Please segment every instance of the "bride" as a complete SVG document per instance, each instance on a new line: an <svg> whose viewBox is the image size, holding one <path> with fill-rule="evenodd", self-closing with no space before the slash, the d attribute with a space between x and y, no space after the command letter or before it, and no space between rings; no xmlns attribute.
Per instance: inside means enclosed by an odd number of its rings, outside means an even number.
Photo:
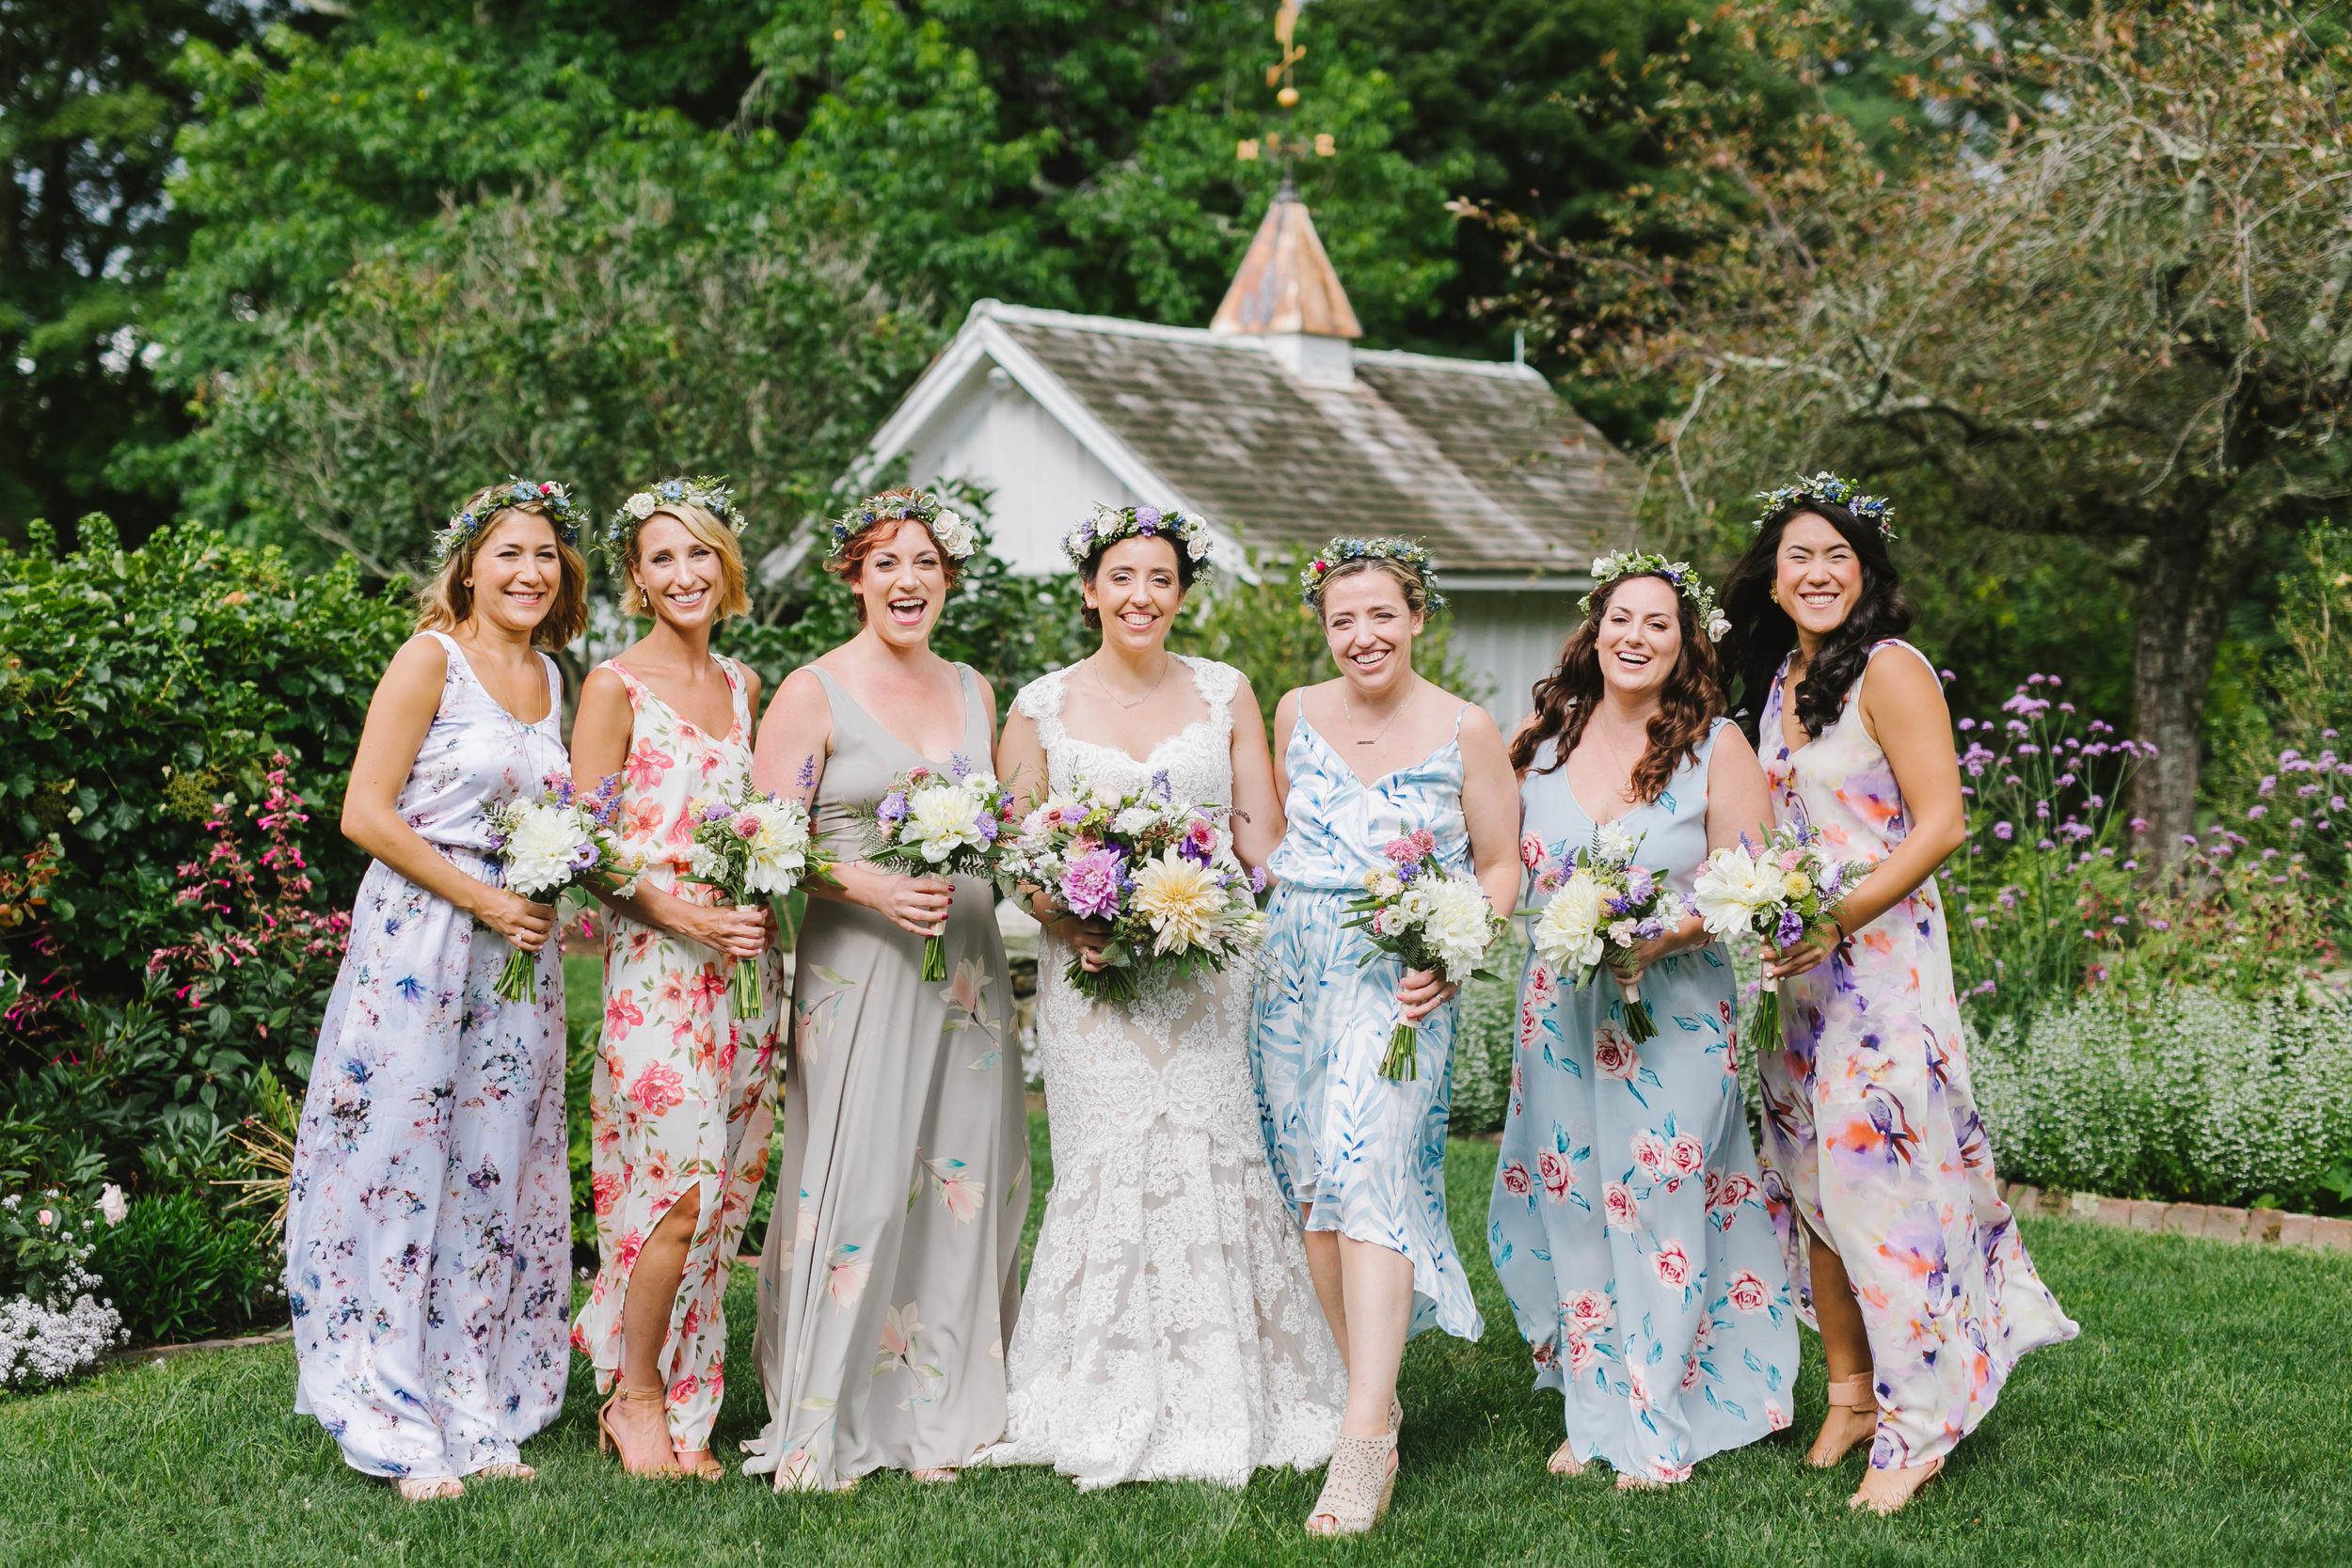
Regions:
<svg viewBox="0 0 2352 1568"><path fill-rule="evenodd" d="M1039 1035L1056 1176L1009 1350L1008 1437L983 1457L990 1464L1050 1464L1086 1488L1178 1477L1242 1486L1260 1465L1312 1468L1328 1459L1345 1401L1345 1375L1307 1271L1304 1250L1266 1164L1246 1046L1252 997L1247 960L1188 979L1161 974L1127 1005L1091 1003L1062 977L1074 953L1093 970L1109 927L1054 910L1041 893ZM1121 793L1165 779L1176 800L1232 805L1236 854L1257 867L1282 835L1260 709L1238 670L1168 653L1164 642L1196 573L1205 568L1210 539L1197 520L1138 507L1098 511L1062 541L1082 579L1087 625L1103 630L1102 647L1083 662L1035 680L1016 697L999 749L999 771L1034 799L1081 784Z"/></svg>

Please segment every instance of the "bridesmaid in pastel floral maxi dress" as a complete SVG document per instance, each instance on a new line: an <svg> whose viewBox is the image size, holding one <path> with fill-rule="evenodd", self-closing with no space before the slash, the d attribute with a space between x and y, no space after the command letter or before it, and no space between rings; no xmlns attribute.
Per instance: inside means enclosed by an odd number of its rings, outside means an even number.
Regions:
<svg viewBox="0 0 2352 1568"><path fill-rule="evenodd" d="M750 608L737 536L742 519L721 481L670 479L635 495L610 525L606 545L622 578L623 610L653 617L649 634L587 677L574 730L574 761L583 788L617 772L622 777L621 847L645 868L631 897L612 899L605 946L604 1022L590 1094L599 1269L571 1340L595 1365L598 1389L613 1396L600 1418L632 1473L723 1475L708 1440L724 1391L725 1286L770 1157L780 1014L788 982L772 942L773 913L724 907L714 889L687 880L691 825L701 805L737 800L749 784L757 674L707 650L717 622ZM737 958L759 960L761 1007L755 1017L736 1015L730 979Z"/></svg>
<svg viewBox="0 0 2352 1568"><path fill-rule="evenodd" d="M564 646L585 624L585 575L571 501L551 483L513 481L477 493L435 542L440 567L421 594L420 634L398 650L372 701L342 812L344 834L373 857L354 909L350 942L322 1024L292 1157L285 1243L297 1375L295 1411L316 1416L355 1470L389 1479L408 1500L456 1497L464 1477L532 1478L516 1447L556 1418L564 1391L570 1245L562 970L550 938L555 911L501 888L487 808L540 793L548 776L567 773L558 668L539 648ZM497 980L516 947L537 954L534 1000L506 1001Z"/></svg>
<svg viewBox="0 0 2352 1568"><path fill-rule="evenodd" d="M1867 1439L1870 1467L1851 1502L1884 1514L1901 1509L1989 1412L2021 1356L2078 1333L2037 1274L1994 1179L1994 1162L1974 1098L1935 870L1964 836L1951 723L1932 665L1899 636L1911 622L1887 549L1888 507L1825 473L1772 494L1757 539L1732 572L1724 594L1778 823L1810 823L1838 858L1873 867L1843 900L1836 917L1768 958L1766 975L1779 984L1786 1049L1759 1057L1767 1122L1766 1165L1803 1310L1823 1334L1832 1407L1809 1460L1825 1467Z"/></svg>

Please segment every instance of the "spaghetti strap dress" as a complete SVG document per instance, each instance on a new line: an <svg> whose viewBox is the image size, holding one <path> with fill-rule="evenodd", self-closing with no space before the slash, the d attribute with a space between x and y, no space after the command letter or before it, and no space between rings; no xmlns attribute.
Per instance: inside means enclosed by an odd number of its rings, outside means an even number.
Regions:
<svg viewBox="0 0 2352 1568"><path fill-rule="evenodd" d="M554 1420L564 1394L570 1250L564 986L556 942L536 956L536 1000L506 1001L495 986L514 948L460 910L376 862L360 883L346 951L323 1020L292 1159L285 1244L297 1374L294 1410L317 1417L355 1470L389 1478L462 1476L518 1459L517 1445ZM499 886L486 808L540 793L548 774L568 774L558 670L543 654L549 712L535 723L516 719L482 686L454 638L429 631L448 658L439 705L396 803L402 818L459 871Z"/></svg>
<svg viewBox="0 0 2352 1568"><path fill-rule="evenodd" d="M1879 1469L1917 1465L1948 1451L1990 1412L2015 1363L2030 1350L2073 1338L2079 1331L2038 1275L1994 1179L1994 1161L1974 1098L1940 893L1933 878L1849 939L1826 963L1780 983L1785 1049L1758 1059L1765 1105L1767 1180L1805 1323L1814 1324L1807 1231L1836 1252L1858 1298L1873 1359L1880 1418L1869 1462ZM1837 720L1808 744L1791 750L1781 726L1786 663L1769 691L1758 727L1776 824L1810 823L1839 859L1873 863L1886 858L1909 832L1908 813L1891 766L1856 710L1868 665L1845 695ZM1929 663L1915 646L1891 639L1872 649L1871 665L1887 650Z"/></svg>
<svg viewBox="0 0 2352 1568"><path fill-rule="evenodd" d="M624 1306L639 1251L671 1206L691 1187L699 1193L698 1217L660 1355L671 1437L688 1450L705 1449L723 1395L726 1331L723 1298L752 1208L770 1164L779 1021L787 987L781 958L771 950L759 958L763 1009L752 1018L733 1013L732 960L701 944L615 913L609 916L604 956L603 1022L590 1091L594 1207L601 1265L573 1327L572 1346L591 1359L601 1394L620 1374ZM644 884L695 904L717 903L716 889L677 879L689 869L692 830L702 804L739 799L750 778L752 721L747 680L733 660L718 659L732 692L732 726L725 736L706 735L615 659L604 664L624 685L633 714L619 821L623 848L644 863Z"/></svg>
<svg viewBox="0 0 2352 1568"><path fill-rule="evenodd" d="M920 980L924 942L865 906L812 897L797 942L778 1195L761 1259L755 1353L769 1402L768 1427L745 1446L747 1474L774 1474L778 1486L836 1487L876 1469L956 1467L1002 1435L1007 1418L1005 1356L1018 1307L1018 1248L1030 1197L1025 1096L1010 1025L1010 980L990 882L958 878L945 937L946 983ZM813 831L831 854L854 861L866 835L851 808L879 801L896 773L928 762L872 718L825 670L814 669L830 703L833 736L813 809ZM976 675L957 665L967 710L961 755L986 766L993 741Z"/></svg>
<svg viewBox="0 0 2352 1568"><path fill-rule="evenodd" d="M1798 1360L1795 1311L1748 1127L1738 1076L1734 968L1720 941L1652 965L1639 982L1658 1034L1637 1046L1624 1028L1625 1003L1605 974L1577 988L1531 953L1521 983L1512 1086L1489 1209L1488 1252L1534 1355L1536 1387L1562 1391L1565 1433L1579 1460L1603 1459L1618 1473L1669 1482L1687 1479L1694 1463L1788 1425ZM1728 721L1719 720L1658 796L1616 819L1639 838L1637 860L1688 899L1708 850L1707 787L1710 751ZM1593 843L1597 831L1545 740L1522 784L1522 857L1550 867Z"/></svg>

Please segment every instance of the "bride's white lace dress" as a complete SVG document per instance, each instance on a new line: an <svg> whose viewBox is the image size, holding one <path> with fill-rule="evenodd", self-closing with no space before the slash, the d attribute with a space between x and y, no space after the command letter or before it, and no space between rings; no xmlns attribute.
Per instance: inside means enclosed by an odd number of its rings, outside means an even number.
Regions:
<svg viewBox="0 0 2352 1568"><path fill-rule="evenodd" d="M1126 1006L1092 1004L1062 979L1072 950L1049 935L1041 950L1038 1040L1049 1109L1054 1180L1009 1350L1008 1438L984 1456L989 1464L1050 1464L1086 1488L1176 1477L1242 1486L1261 1465L1311 1468L1328 1459L1345 1400L1345 1375L1307 1271L1302 1243L1267 1164L1246 1045L1252 1003L1247 964L1185 981L1162 975ZM1163 772L1176 800L1231 802L1231 705L1241 677L1230 665L1185 658L1210 714L1162 742L1148 759L1070 736L1060 719L1066 670L1025 687L1015 704L1038 724L1053 788L1141 789Z"/></svg>

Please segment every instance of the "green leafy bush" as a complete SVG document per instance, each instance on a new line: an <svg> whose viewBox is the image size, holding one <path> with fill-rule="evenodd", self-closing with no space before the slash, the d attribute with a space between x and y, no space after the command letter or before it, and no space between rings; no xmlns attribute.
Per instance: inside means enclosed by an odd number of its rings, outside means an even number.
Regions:
<svg viewBox="0 0 2352 1568"><path fill-rule="evenodd" d="M102 1279L135 1343L167 1343L238 1332L278 1321L283 1312L282 1263L278 1247L260 1218L223 1215L196 1192L182 1190L135 1198L123 1222L101 1232L90 1266Z"/></svg>
<svg viewBox="0 0 2352 1568"><path fill-rule="evenodd" d="M1492 1133L1502 1127L1508 1109L1517 1039L1518 991L1528 945L1517 922L1485 967L1502 978L1492 981L1473 979L1464 985L1454 1049L1450 1128L1456 1136Z"/></svg>

